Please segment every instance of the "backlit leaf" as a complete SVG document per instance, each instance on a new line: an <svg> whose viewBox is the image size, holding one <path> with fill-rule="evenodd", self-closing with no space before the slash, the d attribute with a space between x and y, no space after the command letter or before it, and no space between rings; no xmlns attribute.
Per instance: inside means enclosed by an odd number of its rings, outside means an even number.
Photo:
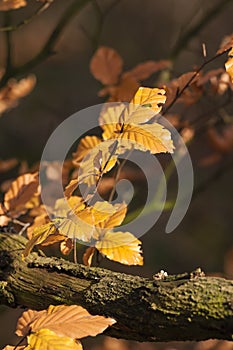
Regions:
<svg viewBox="0 0 233 350"><path fill-rule="evenodd" d="M57 231L56 227L53 222L50 222L46 224L38 227L34 229L31 240L27 243L23 253L23 257L27 257L31 251L34 246L40 244L50 235L51 235Z"/></svg>
<svg viewBox="0 0 233 350"><path fill-rule="evenodd" d="M73 240L69 238L67 238L61 242L60 245L60 250L63 255L69 255L72 250L73 250L74 246Z"/></svg>
<svg viewBox="0 0 233 350"><path fill-rule="evenodd" d="M130 265L143 265L143 259L141 255L141 242L130 233L128 232L117 232L107 231L104 235L94 246L104 255L111 260L119 262L123 264Z"/></svg>
<svg viewBox="0 0 233 350"><path fill-rule="evenodd" d="M232 83L233 81L233 57L230 57L233 56L233 50L232 48L230 52L229 53L230 58L229 56L229 58L225 64L226 71L229 75L231 79Z"/></svg>
<svg viewBox="0 0 233 350"><path fill-rule="evenodd" d="M75 151L72 155L74 164L77 164L81 162L81 161L89 151L96 147L97 145L101 143L101 139L95 136L87 136L83 138L82 138L78 145L76 152Z"/></svg>
<svg viewBox="0 0 233 350"><path fill-rule="evenodd" d="M9 189L5 195L4 200L4 204L5 208L9 211L23 206L37 193L39 185L38 174L39 173L35 173L33 174L28 173L18 177L15 181L13 181Z"/></svg>
<svg viewBox="0 0 233 350"><path fill-rule="evenodd" d="M161 111L162 107L158 105L164 104L166 100L165 91L164 89L152 88L140 87L137 91L130 103L143 106L144 105L150 105L153 111L157 114Z"/></svg>
<svg viewBox="0 0 233 350"><path fill-rule="evenodd" d="M108 229L113 228L120 225L123 221L125 217L127 210L127 205L123 203L121 204L115 204L115 213L114 213L110 215L103 221L98 224L99 227Z"/></svg>
<svg viewBox="0 0 233 350"><path fill-rule="evenodd" d="M62 350L66 349L73 350L82 350L82 346L81 343L69 337L64 336L60 336L48 329L41 329L35 333L30 334L27 338L28 342L28 346L24 349L27 350Z"/></svg>
<svg viewBox="0 0 233 350"><path fill-rule="evenodd" d="M79 183L79 179L74 179L72 180L71 180L67 186L65 188L64 194L68 199L72 194L78 187Z"/></svg>
<svg viewBox="0 0 233 350"><path fill-rule="evenodd" d="M100 143L100 144L90 151L80 164L79 173L78 175L79 181L85 183L89 186L96 184L99 177L108 172L114 167L117 161L117 157L111 151L114 141L110 140L110 141Z"/></svg>
<svg viewBox="0 0 233 350"><path fill-rule="evenodd" d="M89 266L91 266L93 256L96 249L94 248L96 247L88 247L83 255L83 258L82 258L84 265Z"/></svg>
<svg viewBox="0 0 233 350"><path fill-rule="evenodd" d="M173 143L170 137L170 132L161 125L157 123L153 124L147 124L138 126L125 124L124 127L123 132L119 134L121 139L128 141L129 147L133 145L134 149L136 149L144 151L148 150L153 154L164 152L168 152L172 153L174 148ZM120 133L120 128L118 125L118 127Z"/></svg>
<svg viewBox="0 0 233 350"><path fill-rule="evenodd" d="M111 85L116 83L122 70L123 62L121 57L114 49L107 47L101 46L95 53L91 60L90 64L90 68L91 72L95 78L105 85Z"/></svg>
<svg viewBox="0 0 233 350"><path fill-rule="evenodd" d="M95 336L100 333L101 333L109 326L115 323L116 321L110 318L106 318L102 316L93 316L89 314L87 310L86 310L80 306L75 305L69 306L61 305L59 306L50 306L46 314L37 319L32 323L31 328L33 332L37 332L42 329L46 328L54 332L58 335L68 337L80 339L87 336Z"/></svg>
<svg viewBox="0 0 233 350"><path fill-rule="evenodd" d="M30 93L34 87L36 82L36 80L35 76L31 75L26 78L21 79L20 81L16 81L15 79L10 79L7 83L5 87L0 90L0 114L4 112L9 109L17 106L19 100Z"/></svg>

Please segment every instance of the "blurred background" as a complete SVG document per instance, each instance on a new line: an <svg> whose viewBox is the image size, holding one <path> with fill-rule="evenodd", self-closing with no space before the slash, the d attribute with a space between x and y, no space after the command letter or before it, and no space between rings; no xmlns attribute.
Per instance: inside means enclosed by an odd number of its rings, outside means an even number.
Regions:
<svg viewBox="0 0 233 350"><path fill-rule="evenodd" d="M208 58L214 56L223 38L233 32L232 21L233 1L167 0L160 2L152 0L110 0L88 1L79 9L74 9L56 42L51 55L45 53L38 55L62 17L75 1L54 0L48 8L36 16L28 23L11 32L0 31L0 68L4 69L10 56L15 68L21 66L21 70L15 72L14 78L20 79L32 74L36 77L35 87L15 107L3 111L0 120L0 160L15 159L30 166L39 161L46 141L55 128L64 120L80 109L104 102L105 98L97 96L102 86L92 75L89 67L91 58L99 46L107 46L116 50L124 61L124 71L128 71L140 63L149 60L172 60L172 70L160 72L143 81L143 85L153 87L168 74L171 79L190 71L203 63L203 43L205 43ZM176 273L193 270L199 266L208 274L224 274L229 278L233 277L233 241L232 208L233 188L232 184L233 168L233 159L231 150L222 157L214 157L216 150L212 148L205 131L194 138L190 146L190 152L194 166L195 188L193 199L186 215L179 227L171 234L165 234L164 229L169 213L164 213L153 229L142 237L145 262L144 267L129 267L106 261L102 262L100 266L143 276L151 276L162 269L170 273ZM207 350L212 349L233 349L232 343L210 341L202 343L166 344L139 344L116 341L110 338L99 337L86 343L86 348L95 350L164 349L168 350L183 349ZM0 347L12 343L15 339L12 335L14 331L17 318L22 311L0 307ZM0 13L0 27L19 24L38 10L43 4L32 0L25 7ZM184 118L200 117L203 111L207 112L212 102L209 98L197 106L189 106L182 110ZM211 115L224 116L219 124L222 132L225 120L231 123L233 109L232 100L225 106L211 111ZM15 175L15 169L0 172L0 179L2 184ZM225 56L209 64L208 69L224 68ZM135 179L136 192L143 187L140 179ZM37 58L28 65L24 63L35 57ZM0 103L3 96L0 89ZM207 121L203 116L203 125ZM175 175L172 183L176 184Z"/></svg>

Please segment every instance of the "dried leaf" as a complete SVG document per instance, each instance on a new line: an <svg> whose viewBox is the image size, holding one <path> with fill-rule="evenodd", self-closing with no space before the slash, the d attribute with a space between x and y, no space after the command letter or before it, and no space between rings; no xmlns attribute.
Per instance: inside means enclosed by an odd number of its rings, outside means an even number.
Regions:
<svg viewBox="0 0 233 350"><path fill-rule="evenodd" d="M79 172L79 182L85 183L89 186L96 184L99 177L108 172L114 167L117 161L117 156L110 152L110 151L114 141L110 140L110 141L101 143L91 150L88 154L83 160L80 165Z"/></svg>
<svg viewBox="0 0 233 350"><path fill-rule="evenodd" d="M78 165L87 154L90 151L94 148L99 144L101 143L101 139L95 136L87 136L83 138L82 138L78 145L77 151L72 154L74 165Z"/></svg>
<svg viewBox="0 0 233 350"><path fill-rule="evenodd" d="M82 261L83 259L83 264L90 267L91 265L93 256L95 251L95 247L88 247L83 255Z"/></svg>
<svg viewBox="0 0 233 350"><path fill-rule="evenodd" d="M166 100L165 91L164 89L152 88L154 89L144 87L140 87L137 91L130 103L137 105L145 106L145 105L149 106L157 115L161 110L162 108L160 105L165 103Z"/></svg>
<svg viewBox="0 0 233 350"><path fill-rule="evenodd" d="M90 64L90 68L91 72L95 78L105 85L111 85L117 83L120 74L122 70L123 62L121 57L114 49L107 47L101 46L95 53L91 60Z"/></svg>
<svg viewBox="0 0 233 350"><path fill-rule="evenodd" d="M63 255L69 255L72 250L73 250L74 246L73 240L69 238L68 238L64 240L60 243L60 250Z"/></svg>
<svg viewBox="0 0 233 350"><path fill-rule="evenodd" d="M190 87L191 86L196 82L197 82L199 77L198 74L194 79L193 77L195 76L196 72L192 71L194 72L190 72L183 74L179 77L173 80L168 84L165 87L167 99L166 100L165 106L168 106L176 97L178 92L180 92L188 83ZM181 101L180 98L178 99L179 103ZM187 95L187 90L185 90L185 91ZM182 96L183 98L183 93Z"/></svg>
<svg viewBox="0 0 233 350"><path fill-rule="evenodd" d="M101 333L109 326L115 323L116 321L110 318L106 318L102 316L93 316L89 314L87 310L86 310L80 306L75 305L69 306L61 305L59 306L50 306L46 314L37 319L31 324L31 328L33 332L37 332L42 329L46 328L54 332L58 335L68 337L80 339L87 336L95 336L100 333Z"/></svg>
<svg viewBox="0 0 233 350"><path fill-rule="evenodd" d="M31 323L37 319L39 317L44 314L46 314L46 310L40 311L30 309L28 310L23 312L21 316L18 320L15 333L20 337L28 335L30 331L31 327Z"/></svg>
<svg viewBox="0 0 233 350"><path fill-rule="evenodd" d="M226 71L229 75L231 79L232 84L233 82L233 57L230 57L225 64ZM232 49L229 54L229 56L233 56L233 49Z"/></svg>
<svg viewBox="0 0 233 350"><path fill-rule="evenodd" d="M19 100L29 94L35 86L36 80L35 76L31 75L26 78L22 79L18 82L16 80L12 79L8 81L6 86L0 90L0 114L13 107L17 106Z"/></svg>
<svg viewBox="0 0 233 350"><path fill-rule="evenodd" d="M138 126L125 124L124 127L123 132L119 134L119 138L123 140L128 142L128 148L132 147L139 150L144 151L149 151L153 154L165 152L173 153L174 146L172 141L170 137L170 132L161 125L157 123L153 124L147 124ZM118 132L120 132L120 127L118 126Z"/></svg>
<svg viewBox="0 0 233 350"><path fill-rule="evenodd" d="M24 258L28 256L35 245L41 244L48 236L54 234L56 231L56 227L53 222L50 222L46 224L38 227L34 229L31 240L27 243L23 252L22 255Z"/></svg>
<svg viewBox="0 0 233 350"><path fill-rule="evenodd" d="M104 255L111 260L119 262L123 264L130 265L143 265L143 259L141 255L141 242L137 239L129 232L117 232L107 231L101 239L97 243L96 241L95 247Z"/></svg>
<svg viewBox="0 0 233 350"><path fill-rule="evenodd" d="M68 198L72 195L74 191L78 188L79 184L79 179L75 179L71 180L65 188L64 195Z"/></svg>
<svg viewBox="0 0 233 350"><path fill-rule="evenodd" d="M80 342L76 341L70 337L62 336L57 335L56 333L48 329L41 329L35 333L30 334L27 338L28 340L28 346L24 349L27 350L62 350L66 349L73 350L82 350L82 346Z"/></svg>
<svg viewBox="0 0 233 350"><path fill-rule="evenodd" d="M121 204L114 204L115 212L107 217L108 218L104 220L98 224L99 227L108 229L113 228L120 225L123 221L127 212L127 205L123 203Z"/></svg>
<svg viewBox="0 0 233 350"><path fill-rule="evenodd" d="M108 86L99 91L98 96L103 97L107 95L109 95L109 97L108 101L111 102L128 102L131 100L138 89L139 88L139 84L137 80L129 74L128 73L124 73L121 78L118 84L114 86Z"/></svg>
<svg viewBox="0 0 233 350"><path fill-rule="evenodd" d="M38 173L31 174L29 173L20 176L14 181L12 183L4 198L4 204L5 208L9 211L13 211L19 207L21 208L25 206L28 201L34 196L35 196L38 190L39 184Z"/></svg>
<svg viewBox="0 0 233 350"><path fill-rule="evenodd" d="M20 8L26 6L27 4L26 0L0 0L0 11L6 11Z"/></svg>
<svg viewBox="0 0 233 350"><path fill-rule="evenodd" d="M131 70L127 72L129 74L138 81L140 81L144 80L148 78L154 73L158 71L162 70L171 66L171 61L167 60L163 60L159 61L147 61L137 65Z"/></svg>

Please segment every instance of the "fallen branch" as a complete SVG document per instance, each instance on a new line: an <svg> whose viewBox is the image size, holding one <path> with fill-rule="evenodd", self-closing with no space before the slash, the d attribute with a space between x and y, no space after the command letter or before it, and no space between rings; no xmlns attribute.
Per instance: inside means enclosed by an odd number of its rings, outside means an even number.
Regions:
<svg viewBox="0 0 233 350"><path fill-rule="evenodd" d="M27 240L21 236L1 233L0 238L0 303L13 307L22 306L37 309L47 308L49 304L78 304L88 309L90 313L111 316L118 322L105 333L111 336L140 341L203 340L213 338L232 340L233 330L233 282L222 278L204 277L194 273L190 274L187 273L175 276L169 276L162 279L150 279L114 272L99 268L88 268L82 265L71 263L62 259L44 257L34 252L23 262L21 258L21 254Z"/></svg>

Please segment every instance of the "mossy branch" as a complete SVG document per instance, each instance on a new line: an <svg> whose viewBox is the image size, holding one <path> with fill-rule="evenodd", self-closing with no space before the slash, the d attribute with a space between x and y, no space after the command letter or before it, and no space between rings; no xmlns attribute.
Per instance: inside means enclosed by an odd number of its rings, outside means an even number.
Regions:
<svg viewBox="0 0 233 350"><path fill-rule="evenodd" d="M88 268L82 265L71 263L62 259L41 257L38 253L33 253L24 261L20 258L27 239L17 235L0 234L0 303L14 307L21 306L37 309L47 308L49 304L78 304L88 309L90 313L105 315L115 318L118 322L105 334L116 337L140 341L202 340L213 338L232 340L233 328L233 282L221 278L205 277L188 273L180 275L167 277L163 279L150 279L114 272L99 268Z"/></svg>

